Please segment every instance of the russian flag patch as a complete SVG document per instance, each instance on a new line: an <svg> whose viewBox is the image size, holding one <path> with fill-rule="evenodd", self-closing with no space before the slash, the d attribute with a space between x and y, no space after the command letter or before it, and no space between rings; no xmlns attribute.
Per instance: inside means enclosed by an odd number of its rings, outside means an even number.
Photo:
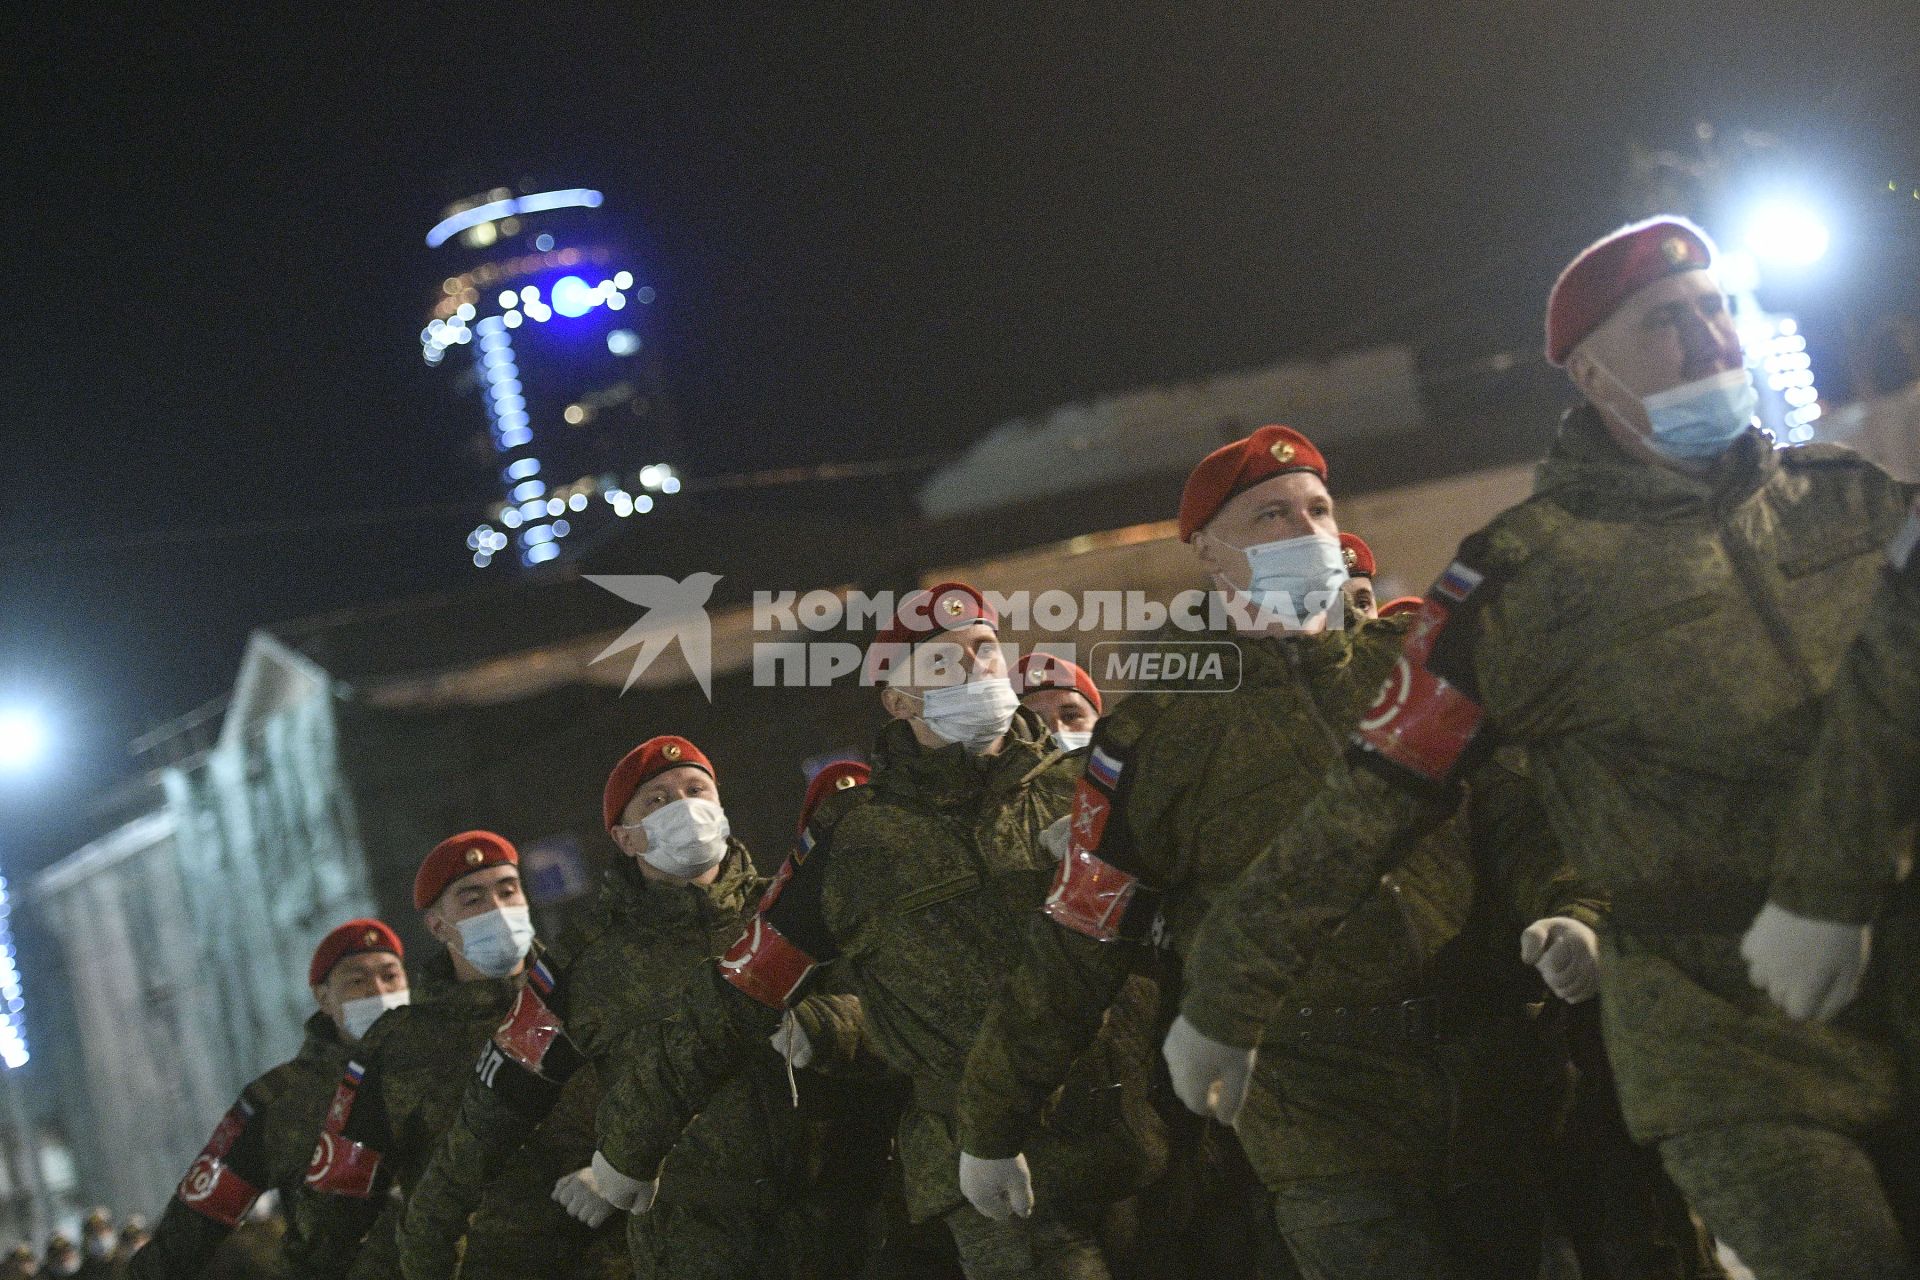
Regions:
<svg viewBox="0 0 1920 1280"><path fill-rule="evenodd" d="M1092 749L1085 767L1085 772L1111 790L1116 789L1123 766L1096 745Z"/></svg>
<svg viewBox="0 0 1920 1280"><path fill-rule="evenodd" d="M1484 582L1484 575L1468 567L1464 562L1454 561L1441 576L1435 585L1435 592L1457 603L1462 603Z"/></svg>

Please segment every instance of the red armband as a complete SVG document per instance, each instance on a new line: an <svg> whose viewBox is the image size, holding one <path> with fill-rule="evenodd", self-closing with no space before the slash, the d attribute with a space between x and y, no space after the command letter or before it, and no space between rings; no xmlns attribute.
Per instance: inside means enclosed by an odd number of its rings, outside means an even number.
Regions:
<svg viewBox="0 0 1920 1280"><path fill-rule="evenodd" d="M565 1030L562 1021L552 1012L530 984L522 988L507 1018L494 1033L493 1042L507 1057L536 1074L541 1073L542 1065L554 1041Z"/></svg>
<svg viewBox="0 0 1920 1280"><path fill-rule="evenodd" d="M1401 654L1374 707L1365 714L1356 729L1355 738L1364 748L1427 781L1444 782L1450 777L1458 760L1473 740L1485 714L1480 706L1448 681L1432 672L1426 664L1450 616L1445 601L1429 596L1424 603L1422 613L1407 636ZM1472 572L1457 563L1435 588L1435 595L1446 595L1453 575ZM1477 584L1478 574L1465 588L1468 593Z"/></svg>
<svg viewBox="0 0 1920 1280"><path fill-rule="evenodd" d="M808 975L817 965L814 959L792 943L762 914L757 913L747 930L719 961L720 974L740 991L768 1007L784 1010Z"/></svg>
<svg viewBox="0 0 1920 1280"><path fill-rule="evenodd" d="M370 1198L381 1159L380 1153L344 1135L365 1070L359 1062L350 1062L331 1103L304 1180L307 1186L319 1192L356 1198Z"/></svg>
<svg viewBox="0 0 1920 1280"><path fill-rule="evenodd" d="M1084 778L1078 783L1069 828L1069 845L1041 911L1062 926L1100 941L1145 941L1150 935L1150 919L1158 907L1158 893L1098 855L1113 811L1113 802L1094 780ZM1116 780L1119 769L1109 766Z"/></svg>
<svg viewBox="0 0 1920 1280"><path fill-rule="evenodd" d="M259 1195L261 1191L235 1171L225 1158L253 1115L253 1107L243 1098L225 1115L177 1187L176 1195L180 1202L208 1219L229 1227L237 1226Z"/></svg>

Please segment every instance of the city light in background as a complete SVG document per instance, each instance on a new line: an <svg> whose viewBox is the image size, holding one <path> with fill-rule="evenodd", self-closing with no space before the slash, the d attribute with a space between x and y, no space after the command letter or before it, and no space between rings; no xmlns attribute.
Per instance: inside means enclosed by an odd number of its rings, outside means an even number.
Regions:
<svg viewBox="0 0 1920 1280"><path fill-rule="evenodd" d="M0 708L0 770L11 772L22 771L35 765L46 755L49 745L49 733L42 714L29 707Z"/></svg>
<svg viewBox="0 0 1920 1280"><path fill-rule="evenodd" d="M11 896L7 878L0 874L0 1063L10 1070L24 1065L29 1059L24 1020L24 999L11 930ZM31 706L0 707L0 772L25 773L37 766L50 751L50 734L43 716Z"/></svg>
<svg viewBox="0 0 1920 1280"><path fill-rule="evenodd" d="M650 512L658 499L680 492L680 475L662 459L670 450L668 406L642 316L658 297L595 214L605 201L599 191L577 188L520 194L497 188L449 207L427 237L428 247L475 256L468 268L443 280L430 317L419 335L424 363L452 370L456 389L480 397L493 450L502 460L498 475L501 497L465 540L475 567L486 568L511 547L523 567L559 559L567 540L588 541L621 520ZM448 355L465 350L466 356L448 365Z"/></svg>

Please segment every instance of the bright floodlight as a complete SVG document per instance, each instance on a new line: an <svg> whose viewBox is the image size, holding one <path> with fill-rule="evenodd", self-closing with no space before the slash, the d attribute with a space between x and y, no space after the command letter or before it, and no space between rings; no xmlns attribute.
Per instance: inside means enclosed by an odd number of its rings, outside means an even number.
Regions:
<svg viewBox="0 0 1920 1280"><path fill-rule="evenodd" d="M1827 251L1830 241L1829 230L1815 213L1804 206L1785 201L1773 201L1760 206L1755 210L1746 232L1746 243L1762 261L1788 266L1807 266L1819 260Z"/></svg>
<svg viewBox="0 0 1920 1280"><path fill-rule="evenodd" d="M0 709L0 769L24 769L36 763L45 752L47 744L47 732L41 717L32 710L24 708Z"/></svg>

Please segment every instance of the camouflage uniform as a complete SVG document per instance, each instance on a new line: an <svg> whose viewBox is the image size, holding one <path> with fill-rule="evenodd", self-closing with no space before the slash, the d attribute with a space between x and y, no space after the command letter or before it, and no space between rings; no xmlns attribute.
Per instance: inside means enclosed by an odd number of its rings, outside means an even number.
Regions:
<svg viewBox="0 0 1920 1280"><path fill-rule="evenodd" d="M507 1014L522 984L522 977L458 981L449 954L441 947L420 966L411 983L413 1003L384 1013L354 1050L329 1106L312 1168L287 1211L290 1224L309 1235L317 1252L329 1258L352 1258L350 1280L396 1280L401 1275L397 1244L400 1205L388 1194L394 1186L405 1194L419 1182L439 1137L454 1121L475 1057ZM377 1173L370 1182L349 1188L338 1176L353 1145L378 1158ZM528 958L529 968L543 957L538 943Z"/></svg>
<svg viewBox="0 0 1920 1280"><path fill-rule="evenodd" d="M1105 1275L1085 1228L1044 1210L1023 1221L994 1225L967 1206L958 1189L953 1105L965 1051L1016 949L1023 920L1042 903L1052 864L1037 835L1067 811L1077 765L1046 747L1047 735L1036 715L1020 710L999 753L976 757L957 745L926 750L903 720L890 723L878 738L870 784L826 797L746 938L688 994L676 1016L644 1031L602 1107L601 1151L616 1168L643 1178L657 1167L686 1121L770 1033L812 964L831 960L842 989L859 995L863 1035L895 1074L912 1081L912 1096L896 1131L910 1220L946 1219L970 1276ZM1098 1198L1079 1189L1098 1185L1110 1197L1130 1192L1158 1140L1137 1090L1105 1088L1101 1063L1089 1058L1089 1075L1075 1077L1055 1103L1048 1142L1035 1145L1035 1175L1058 1207ZM767 967L782 955L797 959L797 968ZM661 1188L674 1176L668 1159Z"/></svg>
<svg viewBox="0 0 1920 1280"><path fill-rule="evenodd" d="M597 1072L615 1053L624 1029L664 1016L700 961L716 956L737 938L765 881L757 877L745 846L733 840L718 876L707 887L648 882L629 859L610 868L593 917L563 938L543 991L528 990L563 1030L564 1043L533 1066L508 1054L483 1053L493 1069L470 1077L458 1117L441 1138L430 1165L410 1196L400 1235L406 1280L435 1280L453 1275L454 1243L467 1234L462 1277L571 1275L587 1230L570 1220L552 1236L513 1231L512 1205L490 1210L483 1194L506 1168L537 1164L545 1200L556 1178L588 1165L594 1149L593 1116L599 1097ZM654 1211L631 1224L640 1253L698 1259L671 1275L746 1274L764 1267L771 1235L767 1220L780 1203L801 1138L784 1081L770 1051L763 1062L703 1113L674 1154L677 1182ZM624 1218L602 1229L616 1239L610 1266L628 1274ZM469 1229L467 1214L480 1209Z"/></svg>
<svg viewBox="0 0 1920 1280"><path fill-rule="evenodd" d="M1099 722L1075 814L1073 847L1043 918L1030 923L1024 958L974 1044L961 1092L961 1146L981 1158L1005 1158L1026 1147L1033 1115L1074 1054L1091 1039L1123 978L1152 959L1155 939L1181 960L1210 904L1317 790L1400 652L1406 620L1391 619L1315 635L1250 638L1227 632L1205 638L1235 644L1241 657L1241 683L1232 693L1137 694ZM1260 1181L1273 1193L1281 1227L1306 1273L1323 1275L1324 1257L1346 1255L1342 1274L1399 1274L1426 1244L1455 1108L1446 1064L1435 1050L1432 978L1443 947L1458 938L1473 906L1475 873L1464 842L1450 825L1421 844L1350 917L1264 1030L1266 1049L1237 1129ZM1538 914L1589 914L1590 906L1551 865L1539 870ZM1101 924L1083 907L1112 871L1137 879L1131 901ZM1489 1037L1455 1027L1447 1056L1460 1056ZM1505 848L1551 854L1551 844L1534 839L1510 839ZM1354 1270L1360 1235L1381 1267ZM1448 1020L1461 1021L1463 992L1450 980ZM1448 970L1472 948L1462 945L1445 958Z"/></svg>
<svg viewBox="0 0 1920 1280"><path fill-rule="evenodd" d="M313 1150L313 1141L349 1053L331 1018L318 1011L307 1019L303 1044L296 1056L248 1085L169 1202L149 1241L134 1255L124 1271L136 1280L183 1280L200 1274L232 1231L255 1193L277 1188L285 1201L300 1186ZM283 1243L288 1260L300 1275L324 1273L298 1232L290 1232ZM244 1191L228 1178L246 1183Z"/></svg>
<svg viewBox="0 0 1920 1280"><path fill-rule="evenodd" d="M1897 1237L1855 1142L1890 1116L1899 1094L1892 1053L1873 1001L1864 1000L1831 1025L1792 1022L1748 983L1737 942L1766 895L1774 842L1769 803L1811 743L1820 706L1872 595L1881 549L1900 521L1905 498L1880 471L1845 451L1815 446L1775 452L1757 431L1742 437L1705 478L1626 459L1590 406L1570 412L1529 499L1468 540L1430 598L1432 624L1417 631L1406 668L1442 679L1424 708L1470 699L1485 711L1481 738L1524 745L1535 789L1563 849L1614 900L1601 971L1605 1034L1627 1121L1637 1140L1660 1143L1665 1164L1713 1229L1762 1275L1901 1275ZM1450 753L1399 755L1389 731L1417 720L1388 697L1360 768L1320 799L1216 907L1195 943L1185 1013L1203 1033L1230 1044L1252 1044L1314 950L1410 832L1453 803L1435 783L1459 766ZM1324 870L1311 896L1295 892L1302 861Z"/></svg>

